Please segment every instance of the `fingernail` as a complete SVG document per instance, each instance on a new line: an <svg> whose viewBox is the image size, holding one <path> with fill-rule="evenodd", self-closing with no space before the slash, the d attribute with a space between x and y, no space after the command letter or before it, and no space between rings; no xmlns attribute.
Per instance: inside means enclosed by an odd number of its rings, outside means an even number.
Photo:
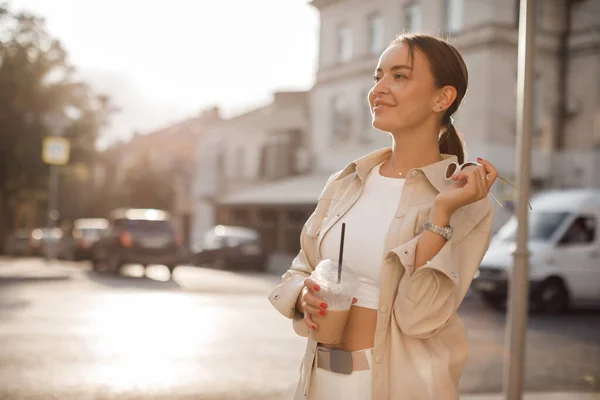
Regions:
<svg viewBox="0 0 600 400"><path fill-rule="evenodd" d="M319 291L320 289L318 285L314 285L313 289L316 291Z"/></svg>
<svg viewBox="0 0 600 400"><path fill-rule="evenodd" d="M326 314L326 310L320 310L319 313L320 315L325 316Z"/></svg>
<svg viewBox="0 0 600 400"><path fill-rule="evenodd" d="M478 157L477 160L479 161L483 161L483 159Z"/></svg>
<svg viewBox="0 0 600 400"><path fill-rule="evenodd" d="M314 330L318 329L317 328L316 325L313 325L312 328Z"/></svg>
<svg viewBox="0 0 600 400"><path fill-rule="evenodd" d="M327 304L323 302L320 304L321 309L322 308L326 308L325 309L327 308Z"/></svg>

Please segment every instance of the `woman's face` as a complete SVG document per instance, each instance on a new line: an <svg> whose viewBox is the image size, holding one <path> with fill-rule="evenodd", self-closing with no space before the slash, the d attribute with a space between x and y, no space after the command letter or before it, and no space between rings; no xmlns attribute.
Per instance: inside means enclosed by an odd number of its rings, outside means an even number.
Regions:
<svg viewBox="0 0 600 400"><path fill-rule="evenodd" d="M441 89L436 87L434 79L429 66L429 62L424 53L415 47L411 60L408 44L401 43L388 47L381 56L374 75L375 85L369 93L369 101L373 116L373 126L379 130L392 133L399 132L421 126L430 118L441 118L440 101ZM435 113L440 113L437 117Z"/></svg>

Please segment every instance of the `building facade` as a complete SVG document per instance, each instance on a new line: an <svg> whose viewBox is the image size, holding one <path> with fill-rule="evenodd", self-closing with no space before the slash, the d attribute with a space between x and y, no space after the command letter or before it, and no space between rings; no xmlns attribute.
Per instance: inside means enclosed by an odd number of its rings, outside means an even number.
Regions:
<svg viewBox="0 0 600 400"><path fill-rule="evenodd" d="M304 222L314 207L312 196L307 202L295 195L296 186L282 192L280 186L282 182L296 181L300 183L311 170L311 162L308 150L309 113L307 92L275 92L272 103L233 118L221 121L208 128L206 134L197 151L194 224L194 245L196 250L201 249L204 233L216 224L223 224L249 227L260 231L268 249L285 252L294 251L298 246L298 236Z"/></svg>
<svg viewBox="0 0 600 400"><path fill-rule="evenodd" d="M172 195L169 207L160 207L155 204L151 207L164 208L172 214L177 228L184 238L184 243L187 248L191 245L191 233L194 210L195 206L193 189L196 177L196 148L204 136L204 132L206 127L220 120L219 110L215 108L202 111L199 116L191 118L147 134L136 134L129 142L115 144L103 152L93 174L94 185L96 190L105 191L111 188L122 188L128 184L126 178L132 174L139 173L146 169L167 180L154 183L162 187L151 188L152 192L159 193L163 191L168 192ZM141 207L137 204L120 203L113 206L121 207ZM102 201L104 196L95 195L98 200ZM139 192L145 188L136 187Z"/></svg>
<svg viewBox="0 0 600 400"><path fill-rule="evenodd" d="M204 231L217 222L256 227L264 233L269 247L276 250L295 252L298 246L297 234L312 209L327 177L353 160L392 143L390 135L372 128L367 96L373 85L373 73L380 54L400 32L420 32L444 36L461 51L469 71L469 90L454 121L466 139L469 159L480 157L491 160L507 180L515 180L519 0L313 0L310 4L319 11L320 23L318 67L313 88L295 103L291 94L276 94L273 104L215 125L200 146L198 154L194 232L198 244ZM536 10L536 48L533 113L534 119L532 166L532 191L555 187L600 187L600 15L600 2L593 0L538 0ZM494 225L495 230L510 216L516 193L509 187L498 181L493 190L506 206L503 210L498 207Z"/></svg>

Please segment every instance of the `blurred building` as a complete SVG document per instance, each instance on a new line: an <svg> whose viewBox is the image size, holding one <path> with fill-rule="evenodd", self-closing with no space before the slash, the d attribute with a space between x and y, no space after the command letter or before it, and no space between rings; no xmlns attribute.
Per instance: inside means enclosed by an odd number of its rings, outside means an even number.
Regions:
<svg viewBox="0 0 600 400"><path fill-rule="evenodd" d="M195 195L194 243L197 248L201 246L204 233L215 224L226 224L250 227L260 231L269 250L292 251L298 247L298 236L303 224L314 208L314 200L318 195L313 188L319 190L326 181L326 177L314 184L315 177L307 174L311 168L308 134L309 130L308 92L275 92L272 103L235 117L220 121L207 129L206 134L198 147L197 157ZM308 191L301 192L308 187Z"/></svg>
<svg viewBox="0 0 600 400"><path fill-rule="evenodd" d="M196 160L196 149L202 138L206 127L220 119L219 110L215 108L203 111L198 117L191 118L151 133L145 134L137 134L128 142L116 144L103 152L93 174L96 189L102 191L110 190L110 188L122 188L129 173L143 173L143 168L149 168L166 178L169 187L162 186L153 188L157 193L163 190L172 190L172 204L169 210L175 218L175 223L184 236L186 242L189 246L189 242L194 204L194 194L192 189L194 185ZM109 205L115 207L140 207L139 204L119 204ZM102 195L95 198L102 199Z"/></svg>
<svg viewBox="0 0 600 400"><path fill-rule="evenodd" d="M310 4L320 12L319 56L315 84L304 100L282 103L282 94L276 95L273 104L213 126L199 148L196 185L195 240L198 244L202 233L216 222L256 227L265 233L270 249L295 252L299 246L297 234L314 206L327 176L357 158L391 143L389 135L372 128L367 96L373 85L372 76L380 54L399 32L421 32L445 36L461 50L470 73L469 91L455 119L456 124L466 138L470 159L480 157L492 160L506 179L515 180L517 67L519 0L371 0L313 0ZM534 145L532 165L532 185L534 191L552 187L600 187L600 64L600 1L537 0L537 50L534 102ZM509 218L514 192L499 182L493 190L509 207L498 211L494 230ZM292 167L307 160L309 168Z"/></svg>
<svg viewBox="0 0 600 400"><path fill-rule="evenodd" d="M519 0L423 0L419 1L379 0L364 2L349 0L314 0L311 4L319 10L321 23L319 63L314 87L311 93L311 140L316 170L333 171L363 154L389 144L389 135L371 129L371 115L367 103L367 94L373 84L372 77L380 53L397 34L407 31L446 35L460 50L468 66L470 77L468 93L454 121L466 138L470 158L481 157L493 161L504 177L514 181L517 69L517 56ZM534 190L551 187L600 187L600 33L600 2L593 0L568 1L560 0L537 0L537 57L535 62L534 125L535 130L532 172ZM505 200L512 200L512 189L496 184L497 195ZM506 219L508 214L499 212L496 227Z"/></svg>

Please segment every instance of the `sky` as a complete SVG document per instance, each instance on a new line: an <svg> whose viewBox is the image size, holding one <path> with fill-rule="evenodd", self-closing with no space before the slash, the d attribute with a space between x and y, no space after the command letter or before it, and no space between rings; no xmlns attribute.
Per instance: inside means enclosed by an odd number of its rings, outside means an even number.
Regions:
<svg viewBox="0 0 600 400"><path fill-rule="evenodd" d="M197 115L203 108L218 105L226 117L240 113L268 102L274 90L308 90L313 84L318 50L318 12L308 4L308 0L176 0L165 1L149 0L8 0L11 9L29 11L45 18L49 32L61 41L69 53L70 61L98 93L108 94L120 111L113 119L99 143L101 147L117 139L127 139L134 132L147 133L183 119Z"/></svg>

